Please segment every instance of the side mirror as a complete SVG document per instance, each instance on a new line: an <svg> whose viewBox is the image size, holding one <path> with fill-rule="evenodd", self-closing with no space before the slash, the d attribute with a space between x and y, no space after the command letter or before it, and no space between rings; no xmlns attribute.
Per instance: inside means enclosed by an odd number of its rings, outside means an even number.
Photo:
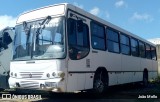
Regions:
<svg viewBox="0 0 160 102"><path fill-rule="evenodd" d="M81 20L77 20L77 26L78 32L83 32L83 21Z"/></svg>

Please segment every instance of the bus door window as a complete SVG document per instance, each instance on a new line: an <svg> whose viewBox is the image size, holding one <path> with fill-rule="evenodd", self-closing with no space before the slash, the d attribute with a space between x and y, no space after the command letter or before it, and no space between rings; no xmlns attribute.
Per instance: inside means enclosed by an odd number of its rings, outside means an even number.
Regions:
<svg viewBox="0 0 160 102"><path fill-rule="evenodd" d="M79 23L79 21L72 19L68 19L68 33L69 49L69 55L70 59L75 60L81 59L85 57L89 52L89 39L88 35L89 31L88 32L88 27L87 25L83 23ZM78 25L81 24L83 25Z"/></svg>

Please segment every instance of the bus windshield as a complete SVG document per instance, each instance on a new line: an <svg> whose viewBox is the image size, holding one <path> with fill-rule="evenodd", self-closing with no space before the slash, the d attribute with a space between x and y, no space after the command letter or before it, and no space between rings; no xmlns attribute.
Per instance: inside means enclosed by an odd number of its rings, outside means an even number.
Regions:
<svg viewBox="0 0 160 102"><path fill-rule="evenodd" d="M64 17L59 17L57 18L53 18L47 21L47 23L45 23L43 22L47 20L46 19L27 23L26 22L20 25L17 25L15 29L14 48L13 56L13 60L21 60L40 59L46 59L59 58L63 58L65 57L65 53L64 34Z"/></svg>

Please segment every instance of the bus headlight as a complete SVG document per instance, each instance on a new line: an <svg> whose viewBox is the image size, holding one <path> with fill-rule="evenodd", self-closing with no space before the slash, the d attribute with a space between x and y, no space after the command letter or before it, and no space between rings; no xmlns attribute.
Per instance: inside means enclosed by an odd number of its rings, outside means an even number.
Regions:
<svg viewBox="0 0 160 102"><path fill-rule="evenodd" d="M57 78L64 78L65 74L64 72L52 72L54 73L50 74L48 72L47 76L49 79L51 74L52 76L52 77Z"/></svg>
<svg viewBox="0 0 160 102"><path fill-rule="evenodd" d="M56 75L55 71L54 73L53 71L52 76L55 77Z"/></svg>
<svg viewBox="0 0 160 102"><path fill-rule="evenodd" d="M17 77L17 73L15 73L14 76Z"/></svg>
<svg viewBox="0 0 160 102"><path fill-rule="evenodd" d="M50 78L50 74L48 72L46 76L49 78Z"/></svg>
<svg viewBox="0 0 160 102"><path fill-rule="evenodd" d="M58 74L58 77L63 78L64 78L65 74L64 72L58 72L57 76Z"/></svg>
<svg viewBox="0 0 160 102"><path fill-rule="evenodd" d="M13 72L12 73L11 71L10 76L13 77Z"/></svg>

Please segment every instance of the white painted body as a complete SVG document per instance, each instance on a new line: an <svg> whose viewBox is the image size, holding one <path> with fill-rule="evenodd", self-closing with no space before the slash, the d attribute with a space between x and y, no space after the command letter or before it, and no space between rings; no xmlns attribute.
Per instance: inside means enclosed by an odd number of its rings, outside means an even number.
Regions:
<svg viewBox="0 0 160 102"><path fill-rule="evenodd" d="M73 91L89 89L93 88L93 82L95 71L100 67L104 67L107 69L109 76L109 86L114 85L127 83L141 81L143 80L143 72L146 67L148 70L149 75L149 79L156 78L157 76L157 61L131 56L122 55L122 54L111 53L107 51L101 51L93 49L91 43L91 35L90 30L89 28L90 46L90 51L88 55L84 58L79 60L71 60L68 55L68 46L66 47L67 49L67 55L65 59L42 60L20 61L12 61L10 67L11 72L16 73L17 73L17 77L11 77L9 78L9 82L10 88L16 88L16 83L19 83L21 87L28 88L40 88L40 84L45 84L45 82L53 82L57 85L53 87L51 87L51 90L57 89L61 89L57 91L68 92L73 92ZM68 19L71 12L86 20L85 22L89 27L90 29L90 22L93 20L97 21L103 24L125 33L131 36L140 40L148 43L154 46L153 44L147 41L120 28L93 15L84 11L81 9L69 4L61 4L57 5L53 5L35 10L22 14L17 21L17 25L22 24L23 21L32 21L44 18L47 16L55 17L60 16L64 16ZM65 76L62 81L62 78L47 78L46 75L47 73L51 73L54 72L56 73L60 72L64 72ZM41 73L41 77L39 78L30 78L29 76L31 73L33 77L35 73ZM23 78L21 74L23 73L27 73L27 78ZM89 59L89 66L87 66L87 62ZM67 42L67 37L68 35L66 33L66 40ZM93 53L93 51L97 51L97 53ZM50 10L55 10L53 11L48 11ZM68 43L65 44L68 45Z"/></svg>

